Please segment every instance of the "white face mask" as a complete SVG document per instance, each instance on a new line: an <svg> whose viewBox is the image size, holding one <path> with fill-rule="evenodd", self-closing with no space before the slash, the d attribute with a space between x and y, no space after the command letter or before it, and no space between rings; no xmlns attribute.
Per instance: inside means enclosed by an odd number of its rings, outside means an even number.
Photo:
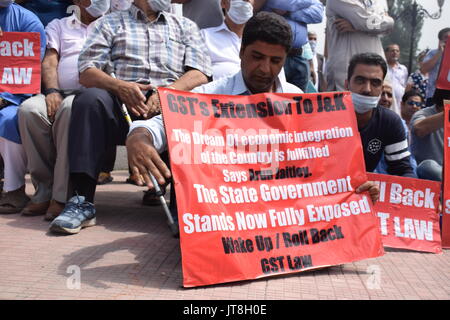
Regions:
<svg viewBox="0 0 450 320"><path fill-rule="evenodd" d="M164 11L168 11L170 8L170 6L171 0L147 0L147 2L151 9L156 12Z"/></svg>
<svg viewBox="0 0 450 320"><path fill-rule="evenodd" d="M0 0L0 7L7 7L13 3L15 1L11 0Z"/></svg>
<svg viewBox="0 0 450 320"><path fill-rule="evenodd" d="M90 6L86 8L86 11L93 17L97 18L105 14L109 10L110 6L110 0L91 0L91 4Z"/></svg>
<svg viewBox="0 0 450 320"><path fill-rule="evenodd" d="M111 10L114 11L124 11L129 9L134 0L111 0Z"/></svg>
<svg viewBox="0 0 450 320"><path fill-rule="evenodd" d="M253 6L248 2L241 0L231 0L230 8L228 12L228 15L232 21L236 24L245 24L253 15Z"/></svg>
<svg viewBox="0 0 450 320"><path fill-rule="evenodd" d="M309 42L311 49L314 54L316 53L317 46L317 42L314 40L313 40L309 41Z"/></svg>
<svg viewBox="0 0 450 320"><path fill-rule="evenodd" d="M367 112L377 107L379 101L381 96L368 96L362 95L355 93L351 93L355 110L358 114L362 114Z"/></svg>

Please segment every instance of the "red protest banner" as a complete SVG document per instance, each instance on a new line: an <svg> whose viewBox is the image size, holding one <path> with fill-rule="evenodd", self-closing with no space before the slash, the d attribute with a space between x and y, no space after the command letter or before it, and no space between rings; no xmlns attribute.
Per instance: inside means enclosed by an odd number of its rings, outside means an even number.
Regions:
<svg viewBox="0 0 450 320"><path fill-rule="evenodd" d="M442 246L445 248L450 248L450 101L444 101L444 158L443 187L443 202L442 237Z"/></svg>
<svg viewBox="0 0 450 320"><path fill-rule="evenodd" d="M295 94L260 94L251 96L204 95L159 88L177 199L184 285L188 287L258 278L276 274L296 272L323 266L340 264L383 255L383 251L378 221L372 209L369 194L355 194L355 188L367 181L361 144L350 93Z"/></svg>
<svg viewBox="0 0 450 320"><path fill-rule="evenodd" d="M380 187L380 198L374 206L375 211L380 220L380 228L382 236L383 245L387 247L398 248L437 253L442 252L439 222L439 199L441 188L441 183L432 181L380 174L368 173L369 180L378 182Z"/></svg>
<svg viewBox="0 0 450 320"><path fill-rule="evenodd" d="M4 32L0 40L0 92L8 92L12 94L34 94L40 92L41 71L40 50L40 34L36 32Z"/></svg>
<svg viewBox="0 0 450 320"><path fill-rule="evenodd" d="M447 90L450 90L450 35L447 39L447 44L444 50L442 57L440 68L436 82L436 88Z"/></svg>

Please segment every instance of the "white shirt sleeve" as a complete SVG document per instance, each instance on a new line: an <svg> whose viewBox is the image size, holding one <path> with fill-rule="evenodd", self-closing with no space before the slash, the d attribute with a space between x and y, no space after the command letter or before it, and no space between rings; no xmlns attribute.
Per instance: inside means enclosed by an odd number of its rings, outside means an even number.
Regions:
<svg viewBox="0 0 450 320"><path fill-rule="evenodd" d="M148 130L152 136L155 149L160 153L164 152L167 148L167 140L163 120L161 115L159 115L147 120L143 120L133 121L131 125L129 131L129 135L135 128L144 128Z"/></svg>

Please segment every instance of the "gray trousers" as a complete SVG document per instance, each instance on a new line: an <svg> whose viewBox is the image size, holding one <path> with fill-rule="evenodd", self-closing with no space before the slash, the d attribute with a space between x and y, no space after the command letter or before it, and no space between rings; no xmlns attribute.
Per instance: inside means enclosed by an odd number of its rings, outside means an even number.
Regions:
<svg viewBox="0 0 450 320"><path fill-rule="evenodd" d="M72 103L74 95L67 96L62 102L56 114L54 123L51 123L47 115L47 108L44 95L36 95L23 102L19 109L19 127L23 146L26 152L28 163L28 169L35 189L35 193L32 198L32 202L39 203L53 199L59 202L65 203L67 199L69 186L68 137L71 114Z"/></svg>

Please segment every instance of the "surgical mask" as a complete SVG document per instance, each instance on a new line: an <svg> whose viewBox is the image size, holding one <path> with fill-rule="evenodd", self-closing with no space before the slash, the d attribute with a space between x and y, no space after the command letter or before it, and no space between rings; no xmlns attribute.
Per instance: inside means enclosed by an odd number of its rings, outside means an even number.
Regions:
<svg viewBox="0 0 450 320"><path fill-rule="evenodd" d="M7 7L13 3L15 1L11 0L0 0L0 7Z"/></svg>
<svg viewBox="0 0 450 320"><path fill-rule="evenodd" d="M109 10L110 6L110 1L108 0L91 0L91 4L90 6L86 8L86 10L92 17L97 18L105 14Z"/></svg>
<svg viewBox="0 0 450 320"><path fill-rule="evenodd" d="M351 92L353 103L355 110L358 114L362 114L367 112L377 107L379 101L381 96L368 96L362 95L355 93Z"/></svg>
<svg viewBox="0 0 450 320"><path fill-rule="evenodd" d="M171 0L147 0L147 2L151 9L156 12L164 11L168 11L170 8L170 6Z"/></svg>
<svg viewBox="0 0 450 320"><path fill-rule="evenodd" d="M228 12L228 15L231 20L232 21L236 24L245 24L253 15L253 7L251 3L241 0L231 0L230 8Z"/></svg>
<svg viewBox="0 0 450 320"><path fill-rule="evenodd" d="M313 53L315 54L316 52L317 45L317 41L313 40L312 40L310 41L309 42L310 46Z"/></svg>
<svg viewBox="0 0 450 320"><path fill-rule="evenodd" d="M129 9L134 0L111 0L111 7L112 11L124 11Z"/></svg>

